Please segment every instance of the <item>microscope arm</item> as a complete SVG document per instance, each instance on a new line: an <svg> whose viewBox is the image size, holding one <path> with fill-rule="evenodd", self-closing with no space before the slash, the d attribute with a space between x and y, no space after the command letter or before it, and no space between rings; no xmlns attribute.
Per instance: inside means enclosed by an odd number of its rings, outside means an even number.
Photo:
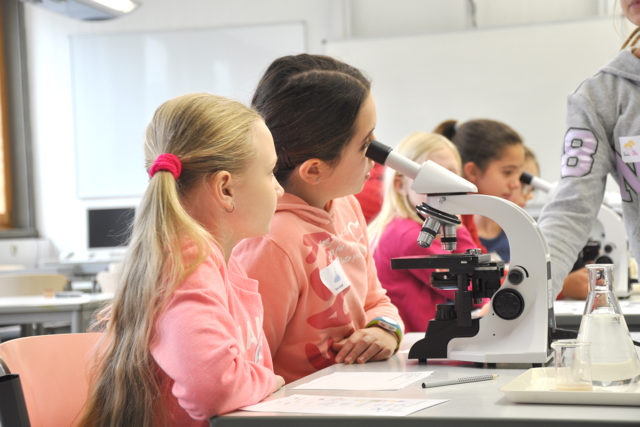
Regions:
<svg viewBox="0 0 640 427"><path fill-rule="evenodd" d="M480 321L480 330L475 337L452 339L448 346L448 357L460 360L475 360L481 359L499 361L516 360L520 357L524 360L543 362L546 358L549 328L555 329L549 251L547 245L534 220L522 209L513 203L502 198L477 194L459 194L457 195L436 195L427 197L427 204L444 212L459 214L477 214L491 218L503 229L509 240L511 259L507 276L499 290L493 295L489 311ZM511 307L521 306L518 313L510 313ZM504 339L496 340L496 336Z"/></svg>

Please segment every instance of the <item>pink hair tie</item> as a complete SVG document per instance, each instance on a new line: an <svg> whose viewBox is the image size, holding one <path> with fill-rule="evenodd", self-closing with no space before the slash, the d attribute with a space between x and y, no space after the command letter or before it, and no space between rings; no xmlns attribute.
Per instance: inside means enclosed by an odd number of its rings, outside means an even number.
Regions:
<svg viewBox="0 0 640 427"><path fill-rule="evenodd" d="M158 156L151 167L149 171L150 177L153 177L157 171L169 171L177 181L181 173L182 166L180 161L177 156L170 153L163 153Z"/></svg>

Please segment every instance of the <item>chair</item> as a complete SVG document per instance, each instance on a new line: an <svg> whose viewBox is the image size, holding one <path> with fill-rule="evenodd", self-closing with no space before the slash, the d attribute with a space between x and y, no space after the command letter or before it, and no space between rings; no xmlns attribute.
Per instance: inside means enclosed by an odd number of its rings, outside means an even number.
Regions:
<svg viewBox="0 0 640 427"><path fill-rule="evenodd" d="M14 273L8 274L0 274L0 297L15 296L42 295L47 295L54 296L56 292L64 290L68 283L67 277L61 274ZM0 341L19 336L32 335L33 331L33 325L21 325L18 331L14 331L10 328L3 328L0 331ZM49 325L54 329L68 326L67 324L61 325ZM38 329L38 333L42 333L42 325L37 325Z"/></svg>
<svg viewBox="0 0 640 427"><path fill-rule="evenodd" d="M119 280L122 273L123 263L112 263L108 265L108 269L97 273L96 277L96 281L100 288L101 292L108 293L115 293L116 290L119 284Z"/></svg>
<svg viewBox="0 0 640 427"><path fill-rule="evenodd" d="M0 344L0 360L4 361L10 372L20 376L28 414L32 427L47 426L70 426L77 422L88 394L89 372L101 333L80 333L78 334L63 334L45 335L19 338Z"/></svg>
<svg viewBox="0 0 640 427"><path fill-rule="evenodd" d="M0 297L13 296L40 295L50 294L52 296L57 292L62 291L67 285L68 281L67 277L61 274L18 274L13 273L9 274L0 274Z"/></svg>

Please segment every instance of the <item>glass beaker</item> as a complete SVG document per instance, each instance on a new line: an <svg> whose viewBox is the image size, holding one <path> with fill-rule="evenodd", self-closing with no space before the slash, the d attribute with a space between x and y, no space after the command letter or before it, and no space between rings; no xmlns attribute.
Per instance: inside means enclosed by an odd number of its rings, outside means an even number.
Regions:
<svg viewBox="0 0 640 427"><path fill-rule="evenodd" d="M589 283L589 291L584 312L578 334L578 340L591 342L591 373L593 385L603 386L623 385L640 380L640 361L619 304L613 292L613 264L592 264L587 266Z"/></svg>
<svg viewBox="0 0 640 427"><path fill-rule="evenodd" d="M576 339L561 339L550 343L554 351L555 378L556 389L560 390L577 391L592 391L590 347L591 343L580 341Z"/></svg>

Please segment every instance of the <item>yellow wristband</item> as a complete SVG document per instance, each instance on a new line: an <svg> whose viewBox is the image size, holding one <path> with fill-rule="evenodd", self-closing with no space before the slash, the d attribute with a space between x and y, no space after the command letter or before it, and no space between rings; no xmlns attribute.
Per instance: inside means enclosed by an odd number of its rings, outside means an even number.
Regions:
<svg viewBox="0 0 640 427"><path fill-rule="evenodd" d="M373 319L367 323L365 327L369 327L376 326L381 328L391 333L396 337L397 341L397 345L395 350L397 350L400 344L403 335L402 330L399 325L394 319L384 316L380 316Z"/></svg>

